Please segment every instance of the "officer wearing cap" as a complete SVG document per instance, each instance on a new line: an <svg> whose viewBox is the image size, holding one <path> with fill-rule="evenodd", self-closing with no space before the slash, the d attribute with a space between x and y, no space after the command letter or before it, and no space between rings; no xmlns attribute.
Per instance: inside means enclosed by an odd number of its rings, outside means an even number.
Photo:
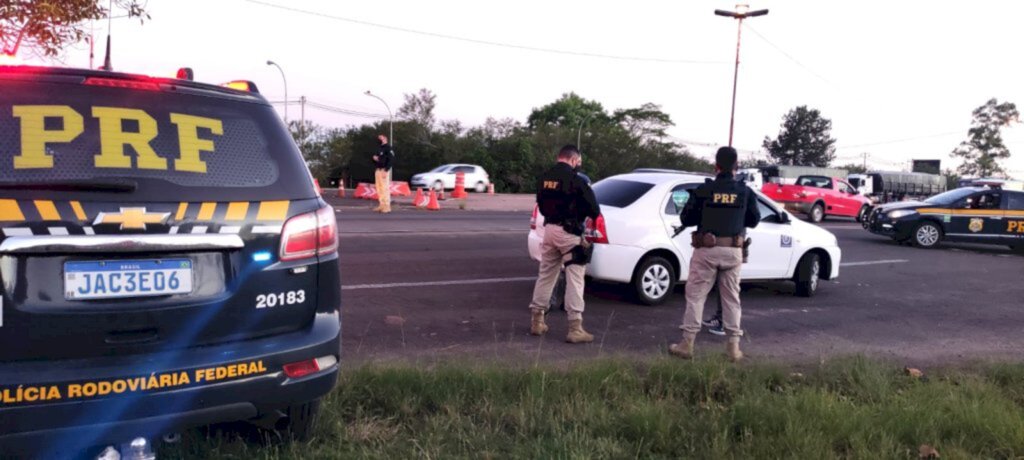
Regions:
<svg viewBox="0 0 1024 460"><path fill-rule="evenodd" d="M586 258L585 251L587 243L583 237L584 223L587 218L596 219L600 214L600 209L592 189L577 173L582 161L581 156L576 146L571 144L563 147L558 154L558 163L540 176L538 180L537 204L540 212L545 218L544 237L541 247L541 262L531 304L531 335L542 336L548 331L545 319L554 286L560 271L564 265L567 286L565 298L569 327L566 341L570 343L590 343L595 338L582 328L582 316L584 309L583 294Z"/></svg>
<svg viewBox="0 0 1024 460"><path fill-rule="evenodd" d="M761 219L755 196L744 183L735 180L734 175L737 162L737 151L731 147L721 147L716 154L716 178L707 182L696 189L680 215L683 228L698 226L692 237L693 252L686 287L686 307L683 324L683 341L668 348L671 354L686 359L693 358L695 337L700 331L704 305L708 294L717 279L723 308L723 325L728 336L727 355L731 361L739 361L743 356L738 344L743 333L740 327L741 308L740 303L740 272L742 265L746 228L755 228Z"/></svg>

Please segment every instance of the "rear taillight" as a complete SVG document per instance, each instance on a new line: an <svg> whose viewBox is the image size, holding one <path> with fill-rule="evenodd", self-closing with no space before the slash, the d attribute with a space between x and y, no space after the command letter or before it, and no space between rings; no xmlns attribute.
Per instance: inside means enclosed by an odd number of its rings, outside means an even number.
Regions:
<svg viewBox="0 0 1024 460"><path fill-rule="evenodd" d="M585 232L587 240L596 244L609 244L608 236L604 216L600 215L595 219L588 219L586 222L586 230Z"/></svg>
<svg viewBox="0 0 1024 460"><path fill-rule="evenodd" d="M337 364L337 358L332 355L284 365L283 370L286 376L290 378L298 378L317 373L323 370L328 369Z"/></svg>
<svg viewBox="0 0 1024 460"><path fill-rule="evenodd" d="M535 206L532 215L530 222L530 226L531 230L535 230L537 227L537 220L539 207Z"/></svg>
<svg viewBox="0 0 1024 460"><path fill-rule="evenodd" d="M317 211L296 216L288 220L283 227L280 254L281 261L289 261L330 254L337 250L337 227L333 207L327 206Z"/></svg>

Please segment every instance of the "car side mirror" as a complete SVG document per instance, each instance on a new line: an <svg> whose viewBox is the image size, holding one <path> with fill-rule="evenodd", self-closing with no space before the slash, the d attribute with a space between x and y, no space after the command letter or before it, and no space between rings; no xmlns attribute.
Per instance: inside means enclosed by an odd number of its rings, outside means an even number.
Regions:
<svg viewBox="0 0 1024 460"><path fill-rule="evenodd" d="M781 212L778 217L780 223L783 224L789 224L791 221L788 213L785 212Z"/></svg>

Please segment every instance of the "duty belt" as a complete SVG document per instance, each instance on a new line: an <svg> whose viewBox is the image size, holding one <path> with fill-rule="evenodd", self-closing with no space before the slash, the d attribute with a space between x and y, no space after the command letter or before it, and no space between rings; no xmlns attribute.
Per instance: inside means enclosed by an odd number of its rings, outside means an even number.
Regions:
<svg viewBox="0 0 1024 460"><path fill-rule="evenodd" d="M742 235L733 237L731 236L716 237L714 234L706 232L693 232L691 244L693 248L729 247L736 248L743 248L744 242L746 238Z"/></svg>

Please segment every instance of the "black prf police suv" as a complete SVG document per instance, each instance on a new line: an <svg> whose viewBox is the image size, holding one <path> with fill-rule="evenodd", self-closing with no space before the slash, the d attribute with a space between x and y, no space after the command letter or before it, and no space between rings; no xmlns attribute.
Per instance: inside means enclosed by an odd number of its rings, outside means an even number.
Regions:
<svg viewBox="0 0 1024 460"><path fill-rule="evenodd" d="M95 71L28 67L0 67L0 378L0 456L65 457L145 438L151 441L186 428L222 422L250 421L296 439L309 435L321 399L336 384L340 349L340 282L335 211L323 201L295 144L274 110L249 81L220 86L189 81Z"/></svg>

